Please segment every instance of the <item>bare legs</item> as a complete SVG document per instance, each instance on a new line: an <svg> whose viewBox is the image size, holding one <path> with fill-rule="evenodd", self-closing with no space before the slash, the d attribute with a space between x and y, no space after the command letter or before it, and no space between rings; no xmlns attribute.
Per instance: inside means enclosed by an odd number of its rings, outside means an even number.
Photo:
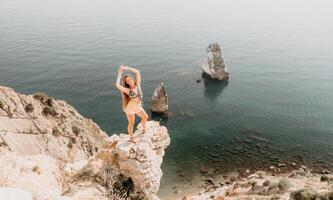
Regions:
<svg viewBox="0 0 333 200"><path fill-rule="evenodd" d="M132 139L133 135L134 126L135 122L135 114L127 114L126 112L126 114L128 121L128 125L127 130L128 128L128 133L131 139ZM146 122L148 119L148 114L143 110L137 113L137 114L141 119L141 124L143 128L143 131L147 130L146 129Z"/></svg>
<svg viewBox="0 0 333 200"><path fill-rule="evenodd" d="M127 114L126 112L126 114L128 121L128 125L127 130L128 128L128 133L131 139L132 139L133 135L133 132L135 120L135 115L133 114Z"/></svg>
<svg viewBox="0 0 333 200"><path fill-rule="evenodd" d="M146 122L148 118L148 114L142 109L143 110L137 113L140 118L141 118L141 124L143 128L144 133L146 129Z"/></svg>

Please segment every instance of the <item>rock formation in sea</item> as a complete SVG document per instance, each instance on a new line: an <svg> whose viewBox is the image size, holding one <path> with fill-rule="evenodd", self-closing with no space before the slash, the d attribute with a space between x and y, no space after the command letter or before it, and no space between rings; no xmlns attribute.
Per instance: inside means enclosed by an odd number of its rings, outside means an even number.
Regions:
<svg viewBox="0 0 333 200"><path fill-rule="evenodd" d="M147 129L144 135L140 127L134 132L134 142L130 141L127 135L123 134L109 136L98 127L93 121L82 116L71 106L63 101L56 100L42 93L31 95L25 95L17 93L12 89L7 87L0 87L0 195L13 193L22 194L22 200L71 200L85 200L96 199L100 200L117 199L156 200L162 173L160 168L165 149L171 142L166 128L153 121L147 121Z"/></svg>
<svg viewBox="0 0 333 200"><path fill-rule="evenodd" d="M208 46L206 50L207 54L207 59L203 60L200 64L201 67L203 72L213 79L224 81L228 80L229 78L229 73L225 64L223 55L219 44L217 43L213 43Z"/></svg>
<svg viewBox="0 0 333 200"><path fill-rule="evenodd" d="M152 98L151 109L152 113L162 114L166 114L168 111L168 97L165 86L164 85L162 81L156 88L153 93Z"/></svg>

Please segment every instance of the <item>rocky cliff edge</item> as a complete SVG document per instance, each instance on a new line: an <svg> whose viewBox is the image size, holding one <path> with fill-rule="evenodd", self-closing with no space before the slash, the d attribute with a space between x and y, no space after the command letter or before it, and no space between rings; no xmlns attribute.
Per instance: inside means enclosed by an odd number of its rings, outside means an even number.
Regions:
<svg viewBox="0 0 333 200"><path fill-rule="evenodd" d="M42 93L37 93L33 95L25 95L17 93L12 88L0 87L0 197L5 195L8 199L13 193L16 200L97 200L117 199L156 200L162 173L160 168L165 149L171 142L166 128L153 121L147 122L147 129L144 134L139 126L134 135L134 142L130 141L127 135L123 134L109 136L98 127L93 121L82 116L71 106L63 101L56 100Z"/></svg>

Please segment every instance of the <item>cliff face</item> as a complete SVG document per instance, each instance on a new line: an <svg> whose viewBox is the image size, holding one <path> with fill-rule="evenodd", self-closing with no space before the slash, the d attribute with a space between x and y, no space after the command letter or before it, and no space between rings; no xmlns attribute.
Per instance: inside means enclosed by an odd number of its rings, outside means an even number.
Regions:
<svg viewBox="0 0 333 200"><path fill-rule="evenodd" d="M74 108L63 101L57 101L41 93L29 96L20 94L8 87L0 87L0 186L3 192L10 192L15 188L19 188L30 194L33 199L39 200L114 199L159 199L156 195L159 188L160 179L162 174L160 167L164 153L164 149L169 145L170 141L166 128L153 121L147 122L147 131L143 134L140 128L135 132L135 142L130 142L128 136L123 134L108 137L92 120L84 118Z"/></svg>
<svg viewBox="0 0 333 200"><path fill-rule="evenodd" d="M52 98L42 93L28 96L16 93L12 88L0 87L0 144L1 152L9 151L17 153L20 155L30 155L43 154L48 155L60 161L67 162L74 162L79 160L86 159L98 151L98 149L107 137L107 134L102 131L92 120L82 117L74 108L63 101L56 101Z"/></svg>

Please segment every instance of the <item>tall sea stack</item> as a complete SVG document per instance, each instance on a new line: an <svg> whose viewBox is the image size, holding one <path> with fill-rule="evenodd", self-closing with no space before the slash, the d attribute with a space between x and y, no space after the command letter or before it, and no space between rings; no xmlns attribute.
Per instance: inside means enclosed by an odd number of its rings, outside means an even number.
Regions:
<svg viewBox="0 0 333 200"><path fill-rule="evenodd" d="M223 55L219 44L217 43L213 43L208 46L206 50L207 54L207 59L206 59L200 63L200 65L204 73L210 76L210 78L223 81L227 81L229 78L229 73L225 64Z"/></svg>

